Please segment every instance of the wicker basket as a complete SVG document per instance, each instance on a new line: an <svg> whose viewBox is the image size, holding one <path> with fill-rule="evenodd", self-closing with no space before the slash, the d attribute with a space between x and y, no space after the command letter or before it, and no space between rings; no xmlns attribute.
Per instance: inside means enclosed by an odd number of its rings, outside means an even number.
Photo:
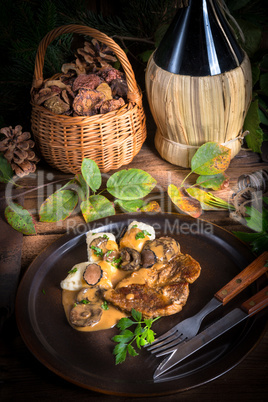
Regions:
<svg viewBox="0 0 268 402"><path fill-rule="evenodd" d="M84 158L94 159L103 173L120 167L131 162L134 156L139 152L146 137L146 124L145 115L142 104L142 95L135 79L134 73L125 53L111 38L95 29L86 26L74 25L67 25L55 29L48 33L40 43L37 51L32 89L40 88L43 83L43 68L46 49L53 40L61 34L72 33L87 35L109 46L116 55L122 66L125 73L128 86L127 103L121 108L115 111L88 117L73 117L55 114L43 107L32 103L32 114L31 119L33 135L40 152L47 163L63 172L77 174L81 169L81 164Z"/></svg>

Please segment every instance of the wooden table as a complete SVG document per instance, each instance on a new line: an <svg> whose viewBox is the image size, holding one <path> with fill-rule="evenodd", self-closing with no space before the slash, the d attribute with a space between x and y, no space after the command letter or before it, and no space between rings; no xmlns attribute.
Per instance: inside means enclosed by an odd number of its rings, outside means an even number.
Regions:
<svg viewBox="0 0 268 402"><path fill-rule="evenodd" d="M105 395L89 391L69 383L52 373L45 367L40 364L24 345L17 328L13 314L5 323L1 331L0 344L0 400L4 402L9 401L41 401L46 400L57 401L61 400L68 401L78 400L83 401L143 401L148 398L131 398ZM268 388L268 369L267 365L268 331L258 344L239 365L224 375L205 385L179 394L161 397L153 397L154 402L188 401L198 400L203 401L266 401ZM159 198L159 192L165 192L169 183L179 184L189 170L175 166L161 159L154 147L153 141L154 133L154 123L148 121L148 137L140 152L128 166L122 168L140 168L150 173L158 181L158 186L149 197L158 200L163 210L178 211L169 204L166 196ZM78 214L63 222L57 223L45 223L37 222L37 236L23 236L21 263L21 275L23 275L29 265L42 250L67 232L71 218L72 225L79 225L84 223L83 218ZM52 169L43 162L38 165L37 175L23 179L21 183L28 187L43 183L54 183L35 191L30 191L24 195L24 206L36 216L37 208L45 197L53 192L74 175L67 175ZM236 190L238 177L242 174L268 168L268 164L261 161L260 156L249 151L243 149L232 161L227 173L230 177L230 188L215 193L221 197L228 200ZM205 211L201 217L230 231L237 230L247 230L244 226L230 217L228 211ZM189 178L189 184L195 180L195 175Z"/></svg>

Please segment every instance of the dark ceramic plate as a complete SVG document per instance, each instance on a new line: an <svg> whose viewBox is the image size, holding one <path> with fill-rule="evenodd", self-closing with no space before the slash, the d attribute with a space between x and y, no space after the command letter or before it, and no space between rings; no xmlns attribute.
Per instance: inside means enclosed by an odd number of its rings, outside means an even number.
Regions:
<svg viewBox="0 0 268 402"><path fill-rule="evenodd" d="M104 393L131 396L148 396L169 394L189 389L210 381L230 370L240 362L255 345L264 331L266 320L264 315L254 317L247 320L203 349L197 354L180 365L160 383L153 383L153 373L160 361L143 348L137 357L128 357L124 363L116 366L112 352L115 345L110 339L118 332L117 328L89 333L79 332L70 327L67 322L61 302L61 294L60 283L72 266L87 259L85 235L87 230L112 232L117 236L134 219L153 225L157 236L166 235L172 236L180 242L182 252L191 254L201 265L202 271L198 280L190 286L190 296L182 312L169 317L164 317L154 324L153 328L158 336L180 321L196 313L210 300L217 291L252 261L253 257L248 248L230 233L206 221L193 219L185 215L169 214L150 215L146 214L132 215L123 214L90 223L85 227L85 231L64 236L39 255L30 266L23 278L18 291L16 305L16 316L19 329L25 344L41 363L58 375L79 386ZM261 286L259 281L245 290L230 303L205 319L203 327L222 315L248 298Z"/></svg>

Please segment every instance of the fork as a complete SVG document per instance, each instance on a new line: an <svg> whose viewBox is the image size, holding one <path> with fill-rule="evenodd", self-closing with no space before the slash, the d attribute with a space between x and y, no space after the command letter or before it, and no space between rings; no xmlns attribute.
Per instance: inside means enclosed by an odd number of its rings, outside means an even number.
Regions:
<svg viewBox="0 0 268 402"><path fill-rule="evenodd" d="M145 345L146 349L152 353L156 354L157 357L170 353L171 349L183 341L193 338L198 332L203 320L209 313L226 304L268 270L268 252L265 252L255 260L216 293L215 293L213 298L195 315L182 321L165 333L157 338L150 344Z"/></svg>

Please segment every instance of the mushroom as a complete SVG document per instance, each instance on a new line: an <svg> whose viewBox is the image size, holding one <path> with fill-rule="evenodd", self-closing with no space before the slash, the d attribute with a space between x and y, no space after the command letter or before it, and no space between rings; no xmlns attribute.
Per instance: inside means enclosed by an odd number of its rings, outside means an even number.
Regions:
<svg viewBox="0 0 268 402"><path fill-rule="evenodd" d="M150 268L157 262L157 258L154 252L155 251L153 251L149 249L143 249L141 253L141 261L142 267L146 268Z"/></svg>
<svg viewBox="0 0 268 402"><path fill-rule="evenodd" d="M100 237L95 238L90 244L90 249L91 247L94 251L95 248L100 249L101 249L101 251L105 253L107 251L106 247L108 239L105 237L100 236Z"/></svg>
<svg viewBox="0 0 268 402"><path fill-rule="evenodd" d="M134 271L140 269L141 257L140 253L136 250L128 247L124 247L120 252L121 260L120 268L123 270L128 271Z"/></svg>
<svg viewBox="0 0 268 402"><path fill-rule="evenodd" d="M86 304L82 303L78 303L71 309L69 317L70 321L71 324L75 326L81 327L90 326L100 321L102 314L103 311L99 305L92 304L90 303Z"/></svg>
<svg viewBox="0 0 268 402"><path fill-rule="evenodd" d="M157 262L167 263L168 262L175 256L180 253L180 246L178 242L174 239L170 237L166 236L168 237L162 237L155 239L151 241L150 240L146 242L143 248L143 252L145 252L145 250L150 250L154 252L156 257Z"/></svg>
<svg viewBox="0 0 268 402"><path fill-rule="evenodd" d="M110 263L115 261L115 260L119 259L120 255L120 253L116 250L109 250L104 254L103 259L105 261L110 262Z"/></svg>
<svg viewBox="0 0 268 402"><path fill-rule="evenodd" d="M89 302L91 301L96 302L99 300L99 296L98 298L99 293L100 293L98 288L83 287L78 293L76 297L77 304L83 302L83 304L85 300Z"/></svg>
<svg viewBox="0 0 268 402"><path fill-rule="evenodd" d="M87 284L93 286L94 286L101 280L103 273L101 266L95 263L90 263L86 268L83 274L83 277Z"/></svg>

